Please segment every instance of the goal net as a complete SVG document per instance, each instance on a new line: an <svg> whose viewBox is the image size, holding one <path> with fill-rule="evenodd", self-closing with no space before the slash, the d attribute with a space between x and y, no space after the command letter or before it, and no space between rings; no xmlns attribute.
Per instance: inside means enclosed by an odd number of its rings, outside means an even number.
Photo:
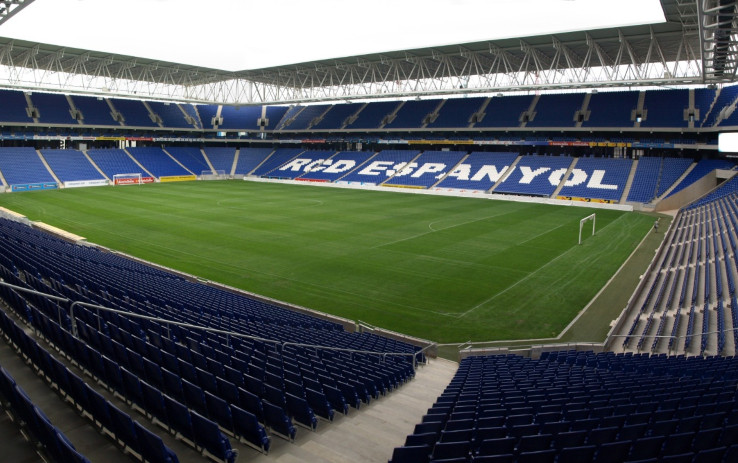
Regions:
<svg viewBox="0 0 738 463"><path fill-rule="evenodd" d="M592 214L580 220L579 233L578 244L582 244L582 231L584 227L586 222L590 220L592 221L592 235L595 235L596 214Z"/></svg>
<svg viewBox="0 0 738 463"><path fill-rule="evenodd" d="M226 175L225 170L203 170L200 175L200 180L223 180L228 179Z"/></svg>
<svg viewBox="0 0 738 463"><path fill-rule="evenodd" d="M142 184L142 177L141 173L124 173L120 174L113 174L113 185L123 185Z"/></svg>

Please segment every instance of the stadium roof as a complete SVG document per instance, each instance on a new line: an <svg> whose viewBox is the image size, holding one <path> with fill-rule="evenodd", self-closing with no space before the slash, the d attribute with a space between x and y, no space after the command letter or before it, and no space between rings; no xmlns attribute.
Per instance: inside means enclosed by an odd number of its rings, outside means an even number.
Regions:
<svg viewBox="0 0 738 463"><path fill-rule="evenodd" d="M229 71L146 58L0 37L0 68L5 68L0 84L22 88L208 102L251 104L387 97L418 97L426 95L649 85L717 84L733 82L736 76L736 4L728 0L660 0L666 22L480 41L462 44L419 48L313 61L244 71ZM34 0L15 0L21 9ZM197 40L209 40L207 33Z"/></svg>

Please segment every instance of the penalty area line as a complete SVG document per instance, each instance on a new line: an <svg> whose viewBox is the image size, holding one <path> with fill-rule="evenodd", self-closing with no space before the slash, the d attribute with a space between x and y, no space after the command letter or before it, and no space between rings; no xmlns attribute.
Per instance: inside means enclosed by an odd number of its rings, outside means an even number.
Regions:
<svg viewBox="0 0 738 463"><path fill-rule="evenodd" d="M542 270L577 248L577 246L572 246L567 250L554 258L545 264L514 283L503 290L493 295L487 299L457 316L458 319L463 318L470 313L494 300L499 296L507 292L523 282L528 280ZM620 216L616 220L611 222L601 229L603 229L621 219L624 216ZM566 224L562 224L558 228ZM531 240L529 238L526 242Z"/></svg>

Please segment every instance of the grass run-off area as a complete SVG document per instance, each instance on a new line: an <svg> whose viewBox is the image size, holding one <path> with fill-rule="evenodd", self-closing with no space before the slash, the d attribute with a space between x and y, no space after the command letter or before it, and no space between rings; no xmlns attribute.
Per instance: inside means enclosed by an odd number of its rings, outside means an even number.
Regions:
<svg viewBox="0 0 738 463"><path fill-rule="evenodd" d="M0 194L0 205L84 237L92 242L194 275L309 308L439 342L542 338L556 336L607 282L650 229L654 218L640 213L596 210L597 233L578 245L579 220L595 211L584 208L466 198L242 181L215 181Z"/></svg>

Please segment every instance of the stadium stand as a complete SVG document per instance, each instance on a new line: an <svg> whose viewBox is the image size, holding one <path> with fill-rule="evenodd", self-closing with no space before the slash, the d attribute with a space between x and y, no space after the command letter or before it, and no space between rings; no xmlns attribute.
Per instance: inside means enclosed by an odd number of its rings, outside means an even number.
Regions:
<svg viewBox="0 0 738 463"><path fill-rule="evenodd" d="M309 172L306 172L301 178L307 180L316 180L331 182L336 181L341 179L357 167L362 165L375 154L371 152L359 151L343 151L337 153L324 163L321 169L313 169Z"/></svg>
<svg viewBox="0 0 738 463"><path fill-rule="evenodd" d="M551 196L556 189L572 163L573 158L566 156L551 156L530 155L521 156L516 166L495 189L494 193L507 193L538 196Z"/></svg>
<svg viewBox="0 0 738 463"><path fill-rule="evenodd" d="M319 122L313 126L313 130L334 130L343 128L347 120L359 110L364 105L359 103L348 103L346 104L336 104L331 106L331 107Z"/></svg>
<svg viewBox="0 0 738 463"><path fill-rule="evenodd" d="M437 188L447 188L467 190L486 191L490 190L504 174L515 161L518 153L504 152L487 153L483 152L471 152L469 156L443 179Z"/></svg>
<svg viewBox="0 0 738 463"><path fill-rule="evenodd" d="M197 129L203 129L203 123L200 119L200 116L195 106L191 104L181 104L180 107L191 119L194 123L194 127Z"/></svg>
<svg viewBox="0 0 738 463"><path fill-rule="evenodd" d="M290 118L281 128L283 130L305 130L311 127L316 121L329 107L329 105L312 105L302 107L302 109L294 118Z"/></svg>
<svg viewBox="0 0 738 463"><path fill-rule="evenodd" d="M701 127L712 127L718 125L725 115L725 109L734 103L738 97L738 86L727 86L720 89L716 96L715 102L711 109L703 119Z"/></svg>
<svg viewBox="0 0 738 463"><path fill-rule="evenodd" d="M203 150L215 170L223 170L226 174L230 174L234 163L236 151L234 148L226 147L205 147Z"/></svg>
<svg viewBox="0 0 738 463"><path fill-rule="evenodd" d="M0 101L2 101L2 105L0 105L0 120L5 122L32 123L33 119L27 114L28 103L23 92L11 90L0 89Z"/></svg>
<svg viewBox="0 0 738 463"><path fill-rule="evenodd" d="M448 461L524 461L547 462L579 461L606 462L637 461L670 461L673 456L688 455L687 460L706 457L708 461L731 461L738 451L738 411L733 410L736 399L736 363L734 359L660 356L565 351L545 353L538 360L515 355L475 356L463 359L455 376L405 441L405 445L394 450L390 463Z"/></svg>
<svg viewBox="0 0 738 463"><path fill-rule="evenodd" d="M126 149L145 169L156 177L173 176L188 176L194 174L188 171L168 155L162 148L154 147L135 147Z"/></svg>
<svg viewBox="0 0 738 463"><path fill-rule="evenodd" d="M497 127L519 127L521 123L522 114L528 110L533 101L534 96L526 95L518 95L506 97L495 97L490 100L484 112L485 116L481 121L474 124L474 127L482 127L486 128Z"/></svg>
<svg viewBox="0 0 738 463"><path fill-rule="evenodd" d="M75 150L57 150L41 149L41 153L51 169L60 181L64 182L71 181L96 180L103 180L105 178L87 159L82 152Z"/></svg>
<svg viewBox="0 0 738 463"><path fill-rule="evenodd" d="M341 178L341 182L358 182L364 184L380 184L392 177L395 173L413 160L421 152L413 150L383 150L351 172L345 176Z"/></svg>
<svg viewBox="0 0 738 463"><path fill-rule="evenodd" d="M93 97L75 95L70 97L73 101L75 106L80 112L83 118L83 124L90 126L119 126L120 124L114 120L111 113L111 109L108 104L106 99Z"/></svg>
<svg viewBox="0 0 738 463"><path fill-rule="evenodd" d="M272 176L271 173L279 167L292 160L305 150L298 148L279 148L274 150L274 152L251 173L251 175L260 176Z"/></svg>
<svg viewBox="0 0 738 463"><path fill-rule="evenodd" d="M691 159L679 158L662 158L661 169L658 179L657 197L659 197L665 193L686 171L689 166L693 163Z"/></svg>
<svg viewBox="0 0 738 463"><path fill-rule="evenodd" d="M235 170L235 175L248 175L256 168L267 159L268 156L273 152L273 148L244 148L240 150L238 161Z"/></svg>
<svg viewBox="0 0 738 463"><path fill-rule="evenodd" d="M699 88L694 90L694 106L699 112L699 116L693 125L696 127L700 127L707 116L710 110L715 101L716 95L716 90L709 88Z"/></svg>
<svg viewBox="0 0 738 463"><path fill-rule="evenodd" d="M300 177L304 174L309 172L317 167L324 165L325 161L331 158L335 153L334 151L318 150L305 150L296 157L273 171L269 175L281 178L294 179Z"/></svg>
<svg viewBox="0 0 738 463"><path fill-rule="evenodd" d="M408 186L426 188L431 187L437 183L461 161L468 154L465 152L443 151L425 151L417 159L400 170L390 179L384 184L389 185Z"/></svg>
<svg viewBox="0 0 738 463"><path fill-rule="evenodd" d="M572 94L559 94L541 95L534 109L535 116L525 127L573 127L575 124L575 113L582 108L584 94L578 93Z"/></svg>
<svg viewBox="0 0 738 463"><path fill-rule="evenodd" d="M633 202L648 203L657 197L658 183L659 177L663 164L663 159L656 157L641 157L638 161L638 163L632 184L628 196L627 201Z"/></svg>
<svg viewBox="0 0 738 463"><path fill-rule="evenodd" d="M218 427L236 432L232 414L248 413L264 421L255 428L242 422L243 437L265 451L269 445L266 433L258 431L260 425L292 441L296 436L293 420L314 429L317 425L312 407L307 402L306 385L327 415L330 409L346 410L345 403L357 408L400 386L414 375L415 346L367 333L348 333L338 324L282 308L235 293L200 284L94 248L78 246L9 220L0 219L0 276L15 285L136 314L165 318L164 322L125 316L117 313L77 306L73 317L54 301L0 285L0 295L16 313L80 366L146 414L163 420L169 428L193 442L195 446L221 461L233 461L234 456L228 440ZM172 397L159 399L162 386ZM208 326L220 332L208 332L193 326ZM222 332L237 330L240 336L225 336ZM340 352L345 347L364 353Z"/></svg>
<svg viewBox="0 0 738 463"><path fill-rule="evenodd" d="M202 153L201 149L193 147L178 147L171 146L163 148L168 153L187 169L191 172L199 176L203 171L211 169Z"/></svg>
<svg viewBox="0 0 738 463"><path fill-rule="evenodd" d="M732 169L735 164L731 161L723 159L703 159L697 163L693 170L670 192L668 196L673 195L686 188L701 178L717 169Z"/></svg>
<svg viewBox="0 0 738 463"><path fill-rule="evenodd" d="M304 110L307 106L296 105L288 107L282 118L281 118L276 126L277 131L281 130L285 127L290 125L299 115L300 112Z"/></svg>
<svg viewBox="0 0 738 463"><path fill-rule="evenodd" d="M131 158L124 150L118 149L91 149L86 152L93 161L104 173L111 180L115 174L141 173L144 177L146 173L144 169Z"/></svg>
<svg viewBox="0 0 738 463"><path fill-rule="evenodd" d="M438 112L436 119L428 124L426 128L458 128L469 127L472 116L478 112L487 99L482 97L475 97L473 98L459 98L447 99Z"/></svg>
<svg viewBox="0 0 738 463"><path fill-rule="evenodd" d="M0 147L0 171L9 185L15 185L30 184L48 182L56 182L33 148L23 147L14 148L12 147Z"/></svg>
<svg viewBox="0 0 738 463"><path fill-rule="evenodd" d="M148 109L142 100L133 100L112 98L110 101L114 108L122 115L124 124L129 127L156 127L159 125L151 119L151 115Z"/></svg>
<svg viewBox="0 0 738 463"><path fill-rule="evenodd" d="M579 159L576 165L564 183L558 195L611 201L618 202L623 194L632 166L632 160L628 159L598 158L584 157Z"/></svg>
<svg viewBox="0 0 738 463"><path fill-rule="evenodd" d="M221 114L224 123L219 126L220 129L229 130L227 129L246 130L258 130L259 128L258 121L262 113L262 106L242 106L244 107L222 105Z"/></svg>
<svg viewBox="0 0 738 463"><path fill-rule="evenodd" d="M185 114L178 104L150 101L148 104L153 114L157 115L161 120L162 127L173 128L187 128L191 129L196 127L185 119Z"/></svg>
<svg viewBox="0 0 738 463"><path fill-rule="evenodd" d="M345 129L349 130L354 129L377 129L385 123L387 117L391 115L398 107L400 103L396 101L383 101L381 102L377 102L367 103L360 111L356 119L352 122L346 124Z"/></svg>
<svg viewBox="0 0 738 463"><path fill-rule="evenodd" d="M215 124L212 123L214 119L217 114L219 107L218 105L198 105L194 107L198 113L199 119L201 122L204 129L213 129Z"/></svg>
<svg viewBox="0 0 738 463"><path fill-rule="evenodd" d="M274 130L277 124L284 116L288 109L288 106L266 106L266 117L269 123L264 126L264 130Z"/></svg>
<svg viewBox="0 0 738 463"><path fill-rule="evenodd" d="M420 128L425 124L426 117L433 113L435 109L441 101L437 99L430 99L432 100L405 101L396 114L393 120L383 126L385 129Z"/></svg>
<svg viewBox="0 0 738 463"><path fill-rule="evenodd" d="M13 377L0 365L0 397L5 411L9 413L36 447L43 458L53 461L76 463L89 463L88 459L83 455L79 453L68 439L31 400L24 390L16 384ZM12 334L6 329L5 314L1 313L0 317L3 317L1 329L8 338ZM13 333L22 336L18 329ZM18 339L20 348L22 340ZM48 374L52 376L51 370Z"/></svg>
<svg viewBox="0 0 738 463"><path fill-rule="evenodd" d="M41 123L56 124L75 124L78 122L72 117L70 105L65 95L57 94L33 93L30 97L35 108L38 109L38 120Z"/></svg>
<svg viewBox="0 0 738 463"><path fill-rule="evenodd" d="M653 91L645 92L644 110L647 111L647 116L641 123L641 127L687 127L688 121L685 117L685 110L689 109L689 90L673 90Z"/></svg>
<svg viewBox="0 0 738 463"><path fill-rule="evenodd" d="M622 347L627 350L650 351L656 353L672 351L703 355L708 351L717 354L732 354L738 345L738 331L732 331L738 324L738 314L735 296L735 285L738 269L735 259L738 239L734 233L738 212L736 205L738 181L734 176L712 192L678 213L660 254L656 258L648 275L644 276L644 288L626 309L623 316L623 333L616 341L616 346L622 336Z"/></svg>
<svg viewBox="0 0 738 463"><path fill-rule="evenodd" d="M614 92L600 92L591 94L588 109L590 111L589 118L582 122L582 127L633 127L632 112L637 109L639 95L639 91L616 91Z"/></svg>

